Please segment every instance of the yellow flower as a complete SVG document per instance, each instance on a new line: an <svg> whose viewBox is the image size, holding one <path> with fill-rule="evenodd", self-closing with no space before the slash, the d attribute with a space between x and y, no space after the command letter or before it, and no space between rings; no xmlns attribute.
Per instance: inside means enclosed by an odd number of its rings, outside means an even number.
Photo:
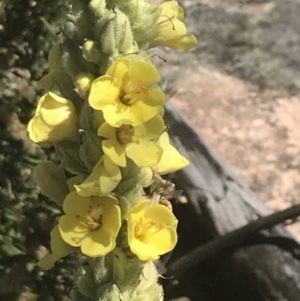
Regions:
<svg viewBox="0 0 300 301"><path fill-rule="evenodd" d="M162 156L162 148L152 141L151 141L159 136L165 129L164 120L159 116L155 116L155 117L143 124L138 126L126 125L124 124L119 127L112 127L107 123L103 123L98 130L98 135L105 138L102 143L103 152L116 164L122 167L126 167L126 156L135 162L135 164L141 167L149 167L157 164Z"/></svg>
<svg viewBox="0 0 300 301"><path fill-rule="evenodd" d="M79 137L78 128L76 122L76 114L74 106L72 102L51 92L49 92L40 98L38 104L35 116L30 121L28 125L29 137L35 142L42 146L46 146L57 143L62 140L67 140L78 141Z"/></svg>
<svg viewBox="0 0 300 301"><path fill-rule="evenodd" d="M161 11L161 15L158 19L158 27L156 35L154 39L151 43L151 47L164 46L173 48L178 49L182 51L186 51L192 48L197 45L197 40L195 36L188 33L186 27L184 23L184 14L183 9L179 6L177 1L168 1L160 4Z"/></svg>
<svg viewBox="0 0 300 301"><path fill-rule="evenodd" d="M157 89L151 89L160 79L158 72L152 64L142 60L138 60L133 63L127 58L123 58L116 61L109 69L105 75L98 78L92 83L89 99L89 103L94 109L103 111L104 119L112 126L118 127L124 124L135 126L143 124L155 116L159 114L165 102L165 96L161 90Z"/></svg>
<svg viewBox="0 0 300 301"><path fill-rule="evenodd" d="M59 228L61 236L65 242L74 247L80 247L83 254L92 257L104 256L115 248L117 235L121 226L121 214L117 199L111 196L99 197L101 196L87 197L79 196L76 191L72 191L65 199L63 207L65 214L59 220Z"/></svg>
<svg viewBox="0 0 300 301"><path fill-rule="evenodd" d="M159 256L171 251L175 246L177 242L177 235L176 230L178 221L171 211L171 210L163 205L157 204L150 206L151 200L146 200L133 207L126 215L128 235L128 243L132 252L137 255L140 260L144 261L155 260L159 258Z"/></svg>
<svg viewBox="0 0 300 301"><path fill-rule="evenodd" d="M44 269L48 269L52 267L53 266L55 262L64 257L65 257L75 250L75 249L64 241L61 236L58 226L55 226L51 232L50 236L51 238L50 246L52 252L44 257L38 262L38 266L39 266Z"/></svg>
<svg viewBox="0 0 300 301"><path fill-rule="evenodd" d="M189 163L189 161L177 151L175 147L174 147L170 144L169 137L168 133L164 132L160 137L158 141L158 145L160 145L163 149L163 153L161 158L157 165L153 167L153 170L159 174L159 175L163 175L175 172L186 167Z"/></svg>
<svg viewBox="0 0 300 301"><path fill-rule="evenodd" d="M110 160L107 156L103 156L96 165L93 170L91 174L80 184L74 186L77 192L81 196L88 196L99 195L101 196L106 195L113 191L114 188L118 185L122 178L120 168Z"/></svg>

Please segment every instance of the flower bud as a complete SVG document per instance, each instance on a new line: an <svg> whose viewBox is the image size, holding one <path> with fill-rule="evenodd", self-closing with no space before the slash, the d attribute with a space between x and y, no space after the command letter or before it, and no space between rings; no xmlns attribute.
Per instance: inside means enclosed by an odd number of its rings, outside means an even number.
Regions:
<svg viewBox="0 0 300 301"><path fill-rule="evenodd" d="M72 12L74 17L76 21L77 33L79 37L83 39L92 37L93 27L93 21L91 17L91 14L88 8L87 4L85 0L73 0L71 1L72 5Z"/></svg>
<svg viewBox="0 0 300 301"><path fill-rule="evenodd" d="M87 61L100 65L101 61L101 60L103 56L97 46L95 42L91 40L88 40L83 44L82 49L83 56Z"/></svg>
<svg viewBox="0 0 300 301"><path fill-rule="evenodd" d="M79 292L84 296L93 300L95 300L95 292L97 288L97 286L94 281L94 276L92 270L89 266L85 265L81 265L76 271L74 275L74 281Z"/></svg>
<svg viewBox="0 0 300 301"><path fill-rule="evenodd" d="M116 7L105 18L97 22L95 29L95 39L99 44L103 53L107 54L111 56L116 56L119 50L123 54L133 50L134 44L133 36L130 25L130 22L126 15L122 12Z"/></svg>
<svg viewBox="0 0 300 301"><path fill-rule="evenodd" d="M91 74L82 72L76 76L75 83L76 89L81 98L86 99L87 96L90 90L92 82L93 82L94 78Z"/></svg>
<svg viewBox="0 0 300 301"><path fill-rule="evenodd" d="M144 266L142 273L140 275L140 281L130 300L133 301L151 301L155 300L162 301L163 299L163 290L161 286L157 283L158 274L155 266L153 262L147 262Z"/></svg>
<svg viewBox="0 0 300 301"><path fill-rule="evenodd" d="M196 46L197 44L197 40L195 36L187 32L187 29L184 23L184 14L183 10L179 5L177 1L172 0L160 4L161 14L157 21L156 27L157 26L156 32L150 44L152 46L150 47L163 46L174 48L182 51L186 51Z"/></svg>
<svg viewBox="0 0 300 301"><path fill-rule="evenodd" d="M108 11L106 7L107 5L106 0L91 0L89 4L89 8L93 15L98 19L102 19L103 17Z"/></svg>

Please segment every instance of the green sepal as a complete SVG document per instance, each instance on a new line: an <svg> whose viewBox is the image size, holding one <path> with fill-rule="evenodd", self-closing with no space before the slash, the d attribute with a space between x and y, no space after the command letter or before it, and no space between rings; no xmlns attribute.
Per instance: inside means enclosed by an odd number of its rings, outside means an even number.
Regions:
<svg viewBox="0 0 300 301"><path fill-rule="evenodd" d="M79 150L79 156L82 161L85 165L89 171L92 171L94 167L98 162L103 155L102 147L102 139L98 136L92 132L88 132L84 131L81 134L82 140L82 144Z"/></svg>
<svg viewBox="0 0 300 301"><path fill-rule="evenodd" d="M60 159L61 163L61 167L65 168L68 171L73 174L88 174L88 170L81 158L80 159L79 152L80 144L76 143L77 142L65 141L61 141L56 145L56 149Z"/></svg>
<svg viewBox="0 0 300 301"><path fill-rule="evenodd" d="M63 202L69 191L65 175L64 170L61 166L56 166L53 162L48 161L39 163L35 168L34 167L33 176L40 189L41 193L57 203L58 205L62 206Z"/></svg>
<svg viewBox="0 0 300 301"><path fill-rule="evenodd" d="M76 287L80 293L84 296L93 300L95 300L97 286L94 280L94 277L93 272L89 265L81 265L76 271L74 275L74 279L76 286Z"/></svg>

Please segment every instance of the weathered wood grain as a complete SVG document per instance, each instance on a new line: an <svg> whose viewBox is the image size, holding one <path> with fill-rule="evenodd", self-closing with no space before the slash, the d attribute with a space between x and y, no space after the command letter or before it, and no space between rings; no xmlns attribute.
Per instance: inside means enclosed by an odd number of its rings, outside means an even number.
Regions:
<svg viewBox="0 0 300 301"><path fill-rule="evenodd" d="M293 246L297 245L286 231L283 225L279 225L270 229L262 231L258 234L254 234L243 241L241 245L232 246L223 252L208 256L200 262L187 262L178 264L183 255L189 254L193 249L246 225L250 222L271 213L244 184L239 180L201 136L197 134L177 109L169 101L166 111L167 120L170 126L170 135L174 145L190 160L190 165L182 171L175 173L172 179L178 189L182 189L188 200L188 204L174 203L174 210L179 219L179 229L180 237L178 245L170 257L165 259L168 276L172 275L176 280L165 279L166 297L171 298L185 296L193 300L213 301L217 300L232 301L286 301L300 301L300 262L289 250L289 240ZM283 247L272 245L272 241L276 241L276 237L283 237Z"/></svg>

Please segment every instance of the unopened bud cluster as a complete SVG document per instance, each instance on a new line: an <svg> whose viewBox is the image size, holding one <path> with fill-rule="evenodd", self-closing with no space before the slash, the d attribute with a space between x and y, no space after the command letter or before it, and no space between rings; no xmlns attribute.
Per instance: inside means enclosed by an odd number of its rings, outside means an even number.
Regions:
<svg viewBox="0 0 300 301"><path fill-rule="evenodd" d="M66 37L62 43L54 45L49 54L50 72L40 80L39 85L48 92L39 99L35 115L28 124L29 137L42 147L55 146L60 162L58 166L50 161L41 163L34 169L34 175L42 193L63 207L63 214L51 233L51 253L38 262L43 269L51 268L56 261L74 252L79 252L86 257L86 263L79 266L73 277L76 287L73 300L105 300L142 301L163 300L162 288L157 282L158 275L153 263L162 255L172 250L177 242L177 220L173 213L168 197L175 188L160 177L185 167L189 162L170 143L162 111L166 100L164 93L157 86L160 76L148 54L150 48L162 45L185 51L196 45L196 38L188 33L183 22L183 11L176 1L168 1L156 6L145 0L74 0L70 3L76 31L73 37ZM145 187L150 194L145 194Z"/></svg>

